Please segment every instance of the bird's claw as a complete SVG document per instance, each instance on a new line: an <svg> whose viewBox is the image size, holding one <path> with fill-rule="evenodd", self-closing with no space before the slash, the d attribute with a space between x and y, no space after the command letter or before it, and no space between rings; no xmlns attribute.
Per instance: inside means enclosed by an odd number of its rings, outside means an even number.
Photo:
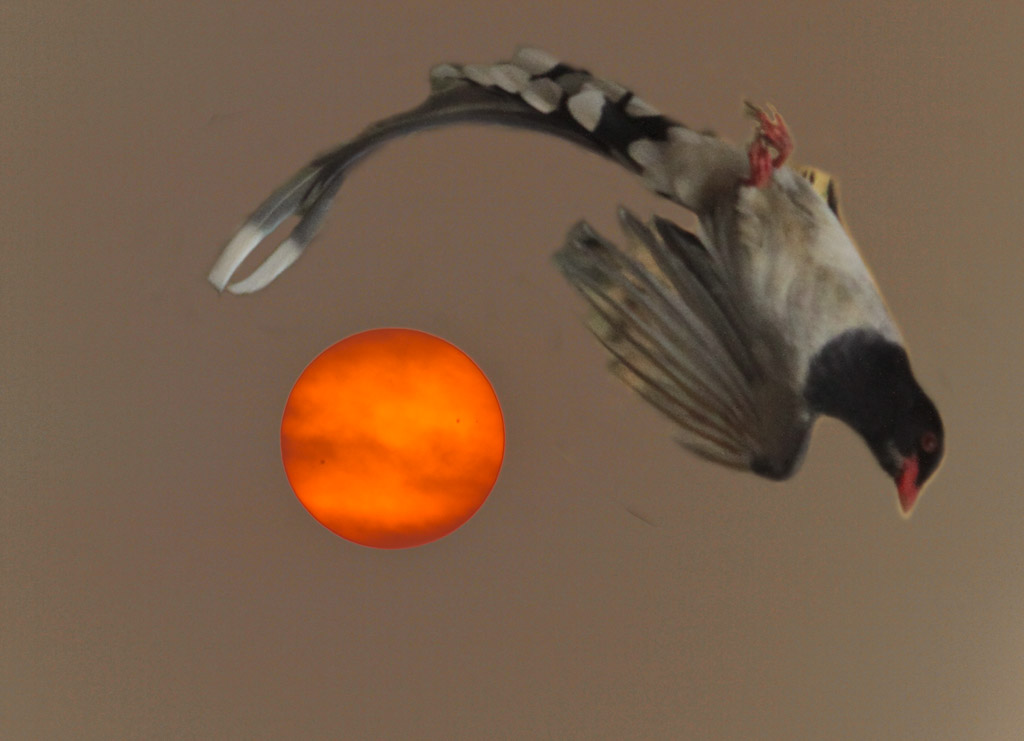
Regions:
<svg viewBox="0 0 1024 741"><path fill-rule="evenodd" d="M763 186L770 180L773 170L782 166L792 152L793 142L783 118L774 107L768 104L767 110L746 101L747 112L757 123L754 139L749 148L750 174L745 183L757 187ZM776 155L772 156L770 149L774 150Z"/></svg>

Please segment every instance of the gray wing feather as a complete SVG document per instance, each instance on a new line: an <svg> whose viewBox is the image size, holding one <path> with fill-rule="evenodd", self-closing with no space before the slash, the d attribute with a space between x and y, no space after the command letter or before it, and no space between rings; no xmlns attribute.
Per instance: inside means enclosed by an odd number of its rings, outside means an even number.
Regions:
<svg viewBox="0 0 1024 741"><path fill-rule="evenodd" d="M583 246L584 250L575 263L562 263L563 271L599 310L604 321L602 325L605 343L626 339L630 350L643 352L646 358L670 374L679 385L701 396L709 396L719 400L726 415L739 425L750 410L743 388L744 383L724 357L719 344L693 310L646 268L594 234L586 225L580 225L570 235L569 242Z"/></svg>
<svg viewBox="0 0 1024 741"><path fill-rule="evenodd" d="M764 394L770 372L751 354L751 332L727 289L730 279L710 248L693 235L662 219L647 227L626 210L619 211L628 246L619 249L582 222L571 231L564 247L554 256L560 269L594 309L589 327L614 357L609 369L679 427L679 441L693 452L722 464L776 476L789 475L806 438L806 422L786 414L772 415L784 394Z"/></svg>

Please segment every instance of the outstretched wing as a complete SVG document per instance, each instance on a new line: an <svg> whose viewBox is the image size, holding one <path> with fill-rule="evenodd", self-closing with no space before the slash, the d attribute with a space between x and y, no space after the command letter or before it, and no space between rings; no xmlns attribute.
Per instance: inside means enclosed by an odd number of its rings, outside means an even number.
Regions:
<svg viewBox="0 0 1024 741"><path fill-rule="evenodd" d="M352 140L313 160L261 204L226 246L208 277L217 289L246 294L265 287L298 258L318 231L331 203L351 167L388 140L417 131L462 122L489 123L527 129L553 135L614 160L642 177L650 188L690 209L702 202L706 183L723 179L718 176L746 166L744 158L735 149L709 135L698 133L663 115L623 86L563 63L539 49L520 48L511 61L488 65L439 65L431 71L431 94L421 106L373 124ZM301 219L286 240L247 279L228 284L243 260L289 216L298 215Z"/></svg>
<svg viewBox="0 0 1024 741"><path fill-rule="evenodd" d="M611 371L679 426L679 441L692 451L718 463L775 478L787 477L797 466L806 445L810 423L799 400L753 352L752 332L731 289L731 278L716 252L690 233L659 217L648 227L623 208L619 216L628 241L622 250L598 235L586 223L578 223L555 258L560 269L592 306L591 330L612 354Z"/></svg>

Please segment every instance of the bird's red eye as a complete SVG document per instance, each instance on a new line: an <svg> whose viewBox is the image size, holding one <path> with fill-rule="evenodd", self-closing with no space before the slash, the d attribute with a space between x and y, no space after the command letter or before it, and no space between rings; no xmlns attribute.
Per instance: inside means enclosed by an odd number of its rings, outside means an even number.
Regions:
<svg viewBox="0 0 1024 741"><path fill-rule="evenodd" d="M926 453L934 453L938 447L938 437L934 432L928 431L921 435L919 443L921 450Z"/></svg>

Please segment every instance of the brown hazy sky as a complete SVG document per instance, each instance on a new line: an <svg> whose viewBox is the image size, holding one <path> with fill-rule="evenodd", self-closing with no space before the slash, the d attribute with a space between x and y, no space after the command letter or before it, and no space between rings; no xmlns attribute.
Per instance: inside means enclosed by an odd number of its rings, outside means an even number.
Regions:
<svg viewBox="0 0 1024 741"><path fill-rule="evenodd" d="M0 9L0 344L0 736L6 739L631 739L1016 739L1024 725L1024 453L1021 438L1024 315L1021 186L1024 11L1019 3L647 2L460 2L44 3L9 0ZM397 142L355 171L310 252L263 294L219 298L204 277L231 231L266 194L313 155L423 98L434 62L499 60L526 41L629 85L672 117L744 140L743 97L776 103L797 138L796 158L840 177L847 217L907 337L919 377L945 414L949 459L907 523L899 517L893 487L854 434L832 421L819 426L802 472L782 485L718 469L674 445L670 426L605 372L603 351L581 325L582 304L549 262L569 226L582 216L613 235L616 205L683 219L680 209L648 195L629 173L555 139L497 129L453 128ZM504 468L488 503L454 535L418 549L382 552L349 544L317 524L291 493L279 459L279 422L291 383L316 354L345 335L376 326L411 326L461 346L488 373L502 402L508 434Z"/></svg>

